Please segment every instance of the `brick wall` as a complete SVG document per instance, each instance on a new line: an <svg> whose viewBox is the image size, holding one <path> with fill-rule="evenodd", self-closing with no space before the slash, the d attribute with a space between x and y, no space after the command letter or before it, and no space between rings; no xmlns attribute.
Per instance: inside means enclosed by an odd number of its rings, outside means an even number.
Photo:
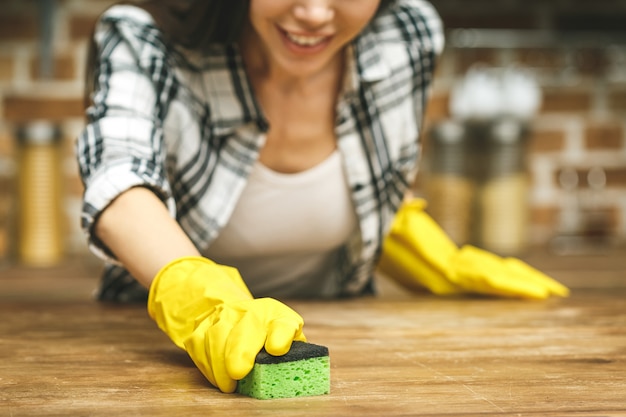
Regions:
<svg viewBox="0 0 626 417"><path fill-rule="evenodd" d="M42 73L40 30L42 21L39 12L40 0L1 0L0 20L0 260L14 257L20 236L19 216L23 210L17 197L19 191L20 157L26 151L17 141L18 132L25 127L42 120L51 122L60 129L61 143L57 148L61 156L58 167L61 177L61 190L58 194L62 216L61 243L66 254L83 254L87 252L82 234L79 228L79 215L82 186L78 177L73 151L73 141L83 125L82 93L87 40L96 16L110 4L112 0L57 0L52 22L52 64L49 73Z"/></svg>
<svg viewBox="0 0 626 417"><path fill-rule="evenodd" d="M470 68L479 63L496 67L517 65L529 68L537 75L543 92L542 108L532 124L528 164L531 181L530 194L530 242L538 245L548 243L558 232L562 216L575 201L605 213L612 234L623 239L626 235L626 44L624 21L626 17L626 0L597 0L593 2L570 0L473 0L469 8L467 0L435 0L434 4L439 10L449 31L461 28L496 29L514 29L528 31L523 38L487 37L488 42L472 44L472 32L450 32L447 47L439 67L427 121L427 129L450 117L449 102L451 90ZM86 253L78 223L81 188L73 155L73 140L82 125L82 95L86 40L95 17L113 1L107 0L58 0L53 22L53 71L44 79L40 72L38 0L1 0L0 27L0 259L5 258L15 240L16 186L19 169L17 159L21 147L17 145L16 132L21 126L35 120L51 120L61 128L63 159L60 165L63 177L62 207L65 220L64 246L67 253ZM579 179L576 199L570 198L558 182L564 172ZM588 179L590 171L597 174L601 168L605 179L605 188L593 195ZM535 38L536 33L551 35Z"/></svg>
<svg viewBox="0 0 626 417"><path fill-rule="evenodd" d="M532 122L528 148L528 171L530 175L528 241L531 245L546 245L564 233L593 234L588 219L602 217L607 236L618 244L626 238L626 25L626 1L600 0L592 2L541 0L496 2L485 0L474 0L471 9L461 0L436 0L435 4L442 15L448 31L448 44L438 72L427 123L431 127L451 118L450 107L451 92L469 69L478 65L494 68L523 67L533 74L542 89L542 105ZM575 175L578 186L571 191L560 180L563 172ZM579 217L578 231L564 219L576 210ZM427 180L429 173L423 171L417 188Z"/></svg>

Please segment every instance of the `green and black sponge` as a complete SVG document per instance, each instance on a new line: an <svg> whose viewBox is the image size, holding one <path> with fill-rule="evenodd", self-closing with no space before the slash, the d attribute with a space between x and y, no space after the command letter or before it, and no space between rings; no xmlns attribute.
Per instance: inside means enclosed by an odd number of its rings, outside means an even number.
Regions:
<svg viewBox="0 0 626 417"><path fill-rule="evenodd" d="M282 356L273 356L263 350L257 355L254 367L248 375L238 382L237 392L244 395L259 399L286 398L305 396L323 395L330 393L330 361L328 348L323 346L298 341L294 341L289 352Z"/></svg>

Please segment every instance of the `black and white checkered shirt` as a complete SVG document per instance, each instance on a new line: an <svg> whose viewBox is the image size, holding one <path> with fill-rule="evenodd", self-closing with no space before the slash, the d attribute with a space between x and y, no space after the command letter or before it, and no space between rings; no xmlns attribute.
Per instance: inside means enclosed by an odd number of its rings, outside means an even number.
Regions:
<svg viewBox="0 0 626 417"><path fill-rule="evenodd" d="M77 156L85 188L82 223L93 251L108 262L100 293L100 299L117 300L146 296L131 277L91 235L92 227L99 213L118 195L133 186L148 186L161 198L200 251L207 248L227 222L246 183L248 175L259 154L268 125L253 94L236 45L221 45L204 54L170 51L146 11L130 6L114 6L103 14L97 25L95 39L99 51L93 104L88 110L88 123L77 141ZM399 0L377 17L350 46L347 80L336 111L336 135L360 228L341 251L336 270L341 295L355 295L372 290L372 276L384 236L415 174L420 150L419 134L436 58L443 48L443 34L440 19L431 5L424 0Z"/></svg>

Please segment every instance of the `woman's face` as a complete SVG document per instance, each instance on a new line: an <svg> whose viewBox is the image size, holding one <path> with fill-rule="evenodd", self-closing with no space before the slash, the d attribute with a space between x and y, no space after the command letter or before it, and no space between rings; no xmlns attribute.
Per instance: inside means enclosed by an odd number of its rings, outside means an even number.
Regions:
<svg viewBox="0 0 626 417"><path fill-rule="evenodd" d="M250 0L250 21L252 28L252 34L261 45L260 52L262 57L269 66L278 68L290 75L304 77L313 75L325 69L352 39L356 37L376 13L380 0Z"/></svg>

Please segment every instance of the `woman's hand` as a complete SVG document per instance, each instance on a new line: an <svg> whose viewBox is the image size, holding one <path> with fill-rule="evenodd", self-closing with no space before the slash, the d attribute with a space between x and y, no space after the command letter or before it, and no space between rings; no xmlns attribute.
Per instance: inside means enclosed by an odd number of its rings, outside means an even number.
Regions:
<svg viewBox="0 0 626 417"><path fill-rule="evenodd" d="M390 231L384 243L379 268L383 273L407 288L413 290L428 290L435 294L448 295L468 293L534 299L543 299L552 296L566 297L570 292L565 286L520 260L513 258L503 258L470 245L466 245L459 249L438 225L424 210L425 204L424 200L414 199L405 202L398 212Z"/></svg>
<svg viewBox="0 0 626 417"><path fill-rule="evenodd" d="M279 301L269 298L254 299L235 268L217 264L203 257L185 257L170 263L157 274L150 289L148 309L150 315L164 332L180 347L185 349L198 368L212 384L224 392L234 392L238 381L252 371L257 353L264 347L268 353L278 356L287 354L293 340L306 341L303 331L303 319L293 310Z"/></svg>

